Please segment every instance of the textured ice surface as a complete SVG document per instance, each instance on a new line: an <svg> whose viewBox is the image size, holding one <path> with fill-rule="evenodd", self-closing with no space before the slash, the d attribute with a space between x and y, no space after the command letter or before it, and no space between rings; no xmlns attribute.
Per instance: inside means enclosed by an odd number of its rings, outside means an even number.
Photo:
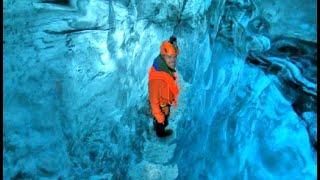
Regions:
<svg viewBox="0 0 320 180"><path fill-rule="evenodd" d="M4 147L4 179L37 179L41 178L56 179L255 179L316 179L316 145L317 141L316 102L317 93L316 64L317 59L316 40L316 0L305 1L219 0L214 1L184 0L149 1L139 0L116 0L112 1L94 0L4 0L4 7ZM147 72L159 50L160 42L176 34L181 52L177 67L181 89L178 109L173 107L168 126L174 130L174 135L165 139L158 139L153 132L147 97Z"/></svg>

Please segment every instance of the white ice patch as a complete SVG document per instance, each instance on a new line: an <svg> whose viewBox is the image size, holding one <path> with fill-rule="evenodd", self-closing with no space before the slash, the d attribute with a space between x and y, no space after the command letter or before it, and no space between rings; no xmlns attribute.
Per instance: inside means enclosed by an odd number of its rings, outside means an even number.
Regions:
<svg viewBox="0 0 320 180"><path fill-rule="evenodd" d="M97 44L97 48L100 50L101 54L100 56L101 60L101 61L96 63L98 67L98 69L100 69L104 72L111 73L117 70L115 62L111 59L110 54L108 50L108 46L106 42L104 41Z"/></svg>

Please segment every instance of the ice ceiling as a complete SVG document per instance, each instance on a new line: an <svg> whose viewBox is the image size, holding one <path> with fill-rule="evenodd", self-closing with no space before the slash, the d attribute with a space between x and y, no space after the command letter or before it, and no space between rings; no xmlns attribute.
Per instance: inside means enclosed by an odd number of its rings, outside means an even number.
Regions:
<svg viewBox="0 0 320 180"><path fill-rule="evenodd" d="M316 146L317 141L316 102L317 95L316 0L286 0L280 1L244 0L54 0L4 0L4 61L4 118L3 151L4 179L37 179L41 178L58 179L290 179L317 179ZM158 139L152 129L147 94L147 73L154 59L159 53L159 44L173 34L177 36L180 49L177 68L181 90L178 108L172 110L169 125L175 132L170 138Z"/></svg>

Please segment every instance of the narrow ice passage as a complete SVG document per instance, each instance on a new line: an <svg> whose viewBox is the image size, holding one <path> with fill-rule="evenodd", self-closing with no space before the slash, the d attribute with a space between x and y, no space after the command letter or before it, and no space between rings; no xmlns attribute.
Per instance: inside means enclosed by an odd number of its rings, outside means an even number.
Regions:
<svg viewBox="0 0 320 180"><path fill-rule="evenodd" d="M3 179L195 179L317 179L317 173L317 110L317 77L316 0L303 1L295 0L272 1L252 0L247 1L215 0L168 0L164 1L122 0L51 0L30 0L26 1L4 0L4 9L3 74L4 80ZM148 71L159 52L160 43L174 34L177 38L180 51L177 62L178 81L181 91L177 108L172 107L168 126L175 132L169 137L161 139L156 137L152 127L152 119L148 102Z"/></svg>

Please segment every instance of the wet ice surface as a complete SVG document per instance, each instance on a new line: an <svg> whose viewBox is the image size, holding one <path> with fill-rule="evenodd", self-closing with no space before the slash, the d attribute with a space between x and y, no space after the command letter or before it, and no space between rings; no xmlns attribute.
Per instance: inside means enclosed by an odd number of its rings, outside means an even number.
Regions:
<svg viewBox="0 0 320 180"><path fill-rule="evenodd" d="M313 179L316 172L316 154L308 140L308 132L288 100L284 98L277 86L278 79L273 75L267 75L261 70L251 65L246 64L226 50L222 49L217 44L217 50L212 53L214 57L224 64L235 63L239 66L226 66L220 67L215 82L210 89L195 87L188 92L208 100L199 104L195 99L188 102L188 109L184 112L191 112L188 121L181 121L178 131L182 138L178 140L175 159L178 163L180 179L193 178L213 179L217 178L256 179L271 179L296 177L309 179ZM198 84L209 82L201 79L199 74ZM209 67L208 70L215 69Z"/></svg>
<svg viewBox="0 0 320 180"><path fill-rule="evenodd" d="M315 6L313 1L280 1L200 1L182 0L161 2L155 1L22 1L6 0L4 4L4 82L4 178L31 179L45 178L82 179L274 179L316 179L316 148L317 139L316 104L316 55ZM157 138L152 128L152 122L147 101L147 72L158 52L161 41L168 38L172 33L176 34L181 51L177 67L181 89L178 109L172 109L168 127L174 130L174 135L164 139ZM297 9L293 13L287 9Z"/></svg>

